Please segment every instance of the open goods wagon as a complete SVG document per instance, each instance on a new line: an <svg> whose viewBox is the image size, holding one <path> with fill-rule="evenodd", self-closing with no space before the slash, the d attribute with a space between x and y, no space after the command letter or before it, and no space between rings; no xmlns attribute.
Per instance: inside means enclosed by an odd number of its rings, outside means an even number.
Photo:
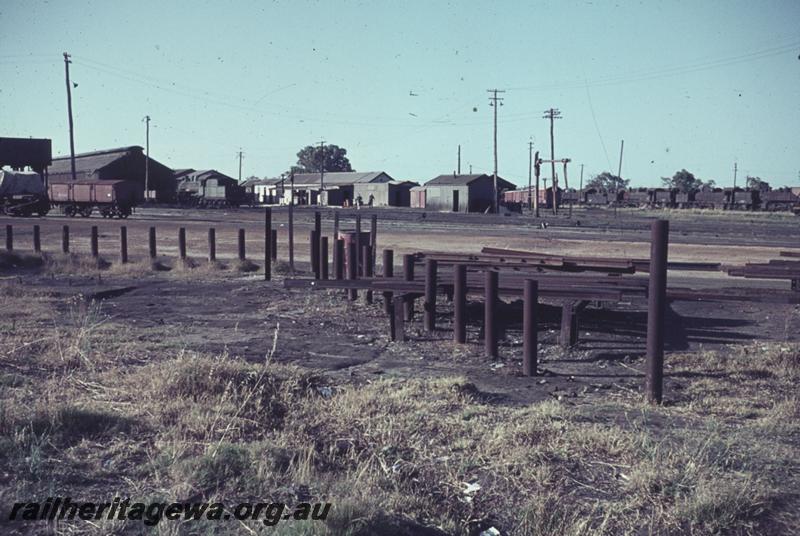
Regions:
<svg viewBox="0 0 800 536"><path fill-rule="evenodd" d="M96 208L104 218L127 218L142 197L135 183L131 181L119 180L82 180L65 182L51 183L48 188L51 204L60 207L63 213L71 217L78 215L88 218Z"/></svg>

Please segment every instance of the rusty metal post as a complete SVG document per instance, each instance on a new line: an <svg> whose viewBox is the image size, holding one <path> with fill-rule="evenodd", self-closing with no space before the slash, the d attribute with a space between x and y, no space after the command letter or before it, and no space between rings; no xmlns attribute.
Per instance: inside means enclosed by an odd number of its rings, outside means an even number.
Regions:
<svg viewBox="0 0 800 536"><path fill-rule="evenodd" d="M6 224L6 251L13 251L13 224Z"/></svg>
<svg viewBox="0 0 800 536"><path fill-rule="evenodd" d="M656 220L651 227L651 245L648 300L647 335L646 374L646 392L647 400L652 403L661 403L663 392L663 368L665 321L667 302L666 297L667 279L669 222L665 220Z"/></svg>
<svg viewBox="0 0 800 536"><path fill-rule="evenodd" d="M396 296L392 299L393 309L393 313L391 316L392 340L402 342L406 340L404 327L405 321L405 303L404 296Z"/></svg>
<svg viewBox="0 0 800 536"><path fill-rule="evenodd" d="M347 274L349 280L355 280L358 278L357 265L357 255L356 244L352 242L348 243ZM350 301L356 301L358 293L356 289L348 289L348 297Z"/></svg>
<svg viewBox="0 0 800 536"><path fill-rule="evenodd" d="M410 254L403 255L403 275L404 281L414 281L414 255ZM414 308L414 299L406 294L405 299L405 320L410 322L413 318Z"/></svg>
<svg viewBox="0 0 800 536"><path fill-rule="evenodd" d="M484 319L485 353L487 357L495 358L498 357L497 324L496 320L498 299L498 272L491 270L485 271L485 296Z"/></svg>
<svg viewBox="0 0 800 536"><path fill-rule="evenodd" d="M267 281L271 280L272 264L271 264L273 260L277 259L277 230L272 230L272 214L271 207L265 207L264 238L264 280Z"/></svg>
<svg viewBox="0 0 800 536"><path fill-rule="evenodd" d="M238 257L239 261L244 261L246 258L245 232L245 229L241 228L238 231Z"/></svg>
<svg viewBox="0 0 800 536"><path fill-rule="evenodd" d="M99 257L98 228L98 226L91 226L91 236L90 241L91 255L94 259Z"/></svg>
<svg viewBox="0 0 800 536"><path fill-rule="evenodd" d="M455 264L454 269L454 342L461 344L466 343L466 307L467 285L467 269L466 265L460 264Z"/></svg>
<svg viewBox="0 0 800 536"><path fill-rule="evenodd" d="M69 225L62 225L62 252L65 254L69 253Z"/></svg>
<svg viewBox="0 0 800 536"><path fill-rule="evenodd" d="M334 243L335 244L334 267L334 278L337 280L344 280L344 263L345 241L342 239L336 239Z"/></svg>
<svg viewBox="0 0 800 536"><path fill-rule="evenodd" d="M426 331L431 332L435 331L436 301L437 275L437 261L429 258L425 262L425 287L424 310L425 314L424 319L424 327Z"/></svg>
<svg viewBox="0 0 800 536"><path fill-rule="evenodd" d="M155 259L157 255L156 242L156 227L149 227L149 255L151 259Z"/></svg>
<svg viewBox="0 0 800 536"><path fill-rule="evenodd" d="M187 256L186 239L186 230L183 226L178 231L178 241L179 257L181 260L185 260Z"/></svg>
<svg viewBox="0 0 800 536"><path fill-rule="evenodd" d="M127 233L127 226L120 226L120 261L123 265L128 262L128 256Z"/></svg>
<svg viewBox="0 0 800 536"><path fill-rule="evenodd" d="M38 253L42 252L41 251L40 226L38 224L33 226L33 244L34 252Z"/></svg>
<svg viewBox="0 0 800 536"><path fill-rule="evenodd" d="M362 246L361 239L361 233L362 229L361 222L361 214L356 215L356 221L355 225L356 229L356 249L359 255L361 251ZM363 269L359 261L358 272L357 272L359 276L363 274Z"/></svg>
<svg viewBox="0 0 800 536"><path fill-rule="evenodd" d="M372 252L372 248L368 245L364 245L362 251L362 261L364 268L364 278L371 278L373 275ZM365 290L365 304L373 304L373 290Z"/></svg>
<svg viewBox="0 0 800 536"><path fill-rule="evenodd" d="M315 279L320 279L319 258L320 240L320 236L316 230L312 230L310 233L309 243L311 268Z"/></svg>
<svg viewBox="0 0 800 536"><path fill-rule="evenodd" d="M385 249L383 252L383 278L393 278L393 250L389 249ZM384 310L386 314L391 316L392 312L392 305L393 293L384 290L383 294L384 306Z"/></svg>
<svg viewBox="0 0 800 536"><path fill-rule="evenodd" d="M373 214L371 217L370 238L370 245L372 249L373 255L371 259L374 267L374 263L376 262L377 248L377 214Z"/></svg>
<svg viewBox="0 0 800 536"><path fill-rule="evenodd" d="M569 348L577 344L578 340L578 327L577 314L575 310L575 302L569 301L562 305L561 327L559 337L559 342L562 347Z"/></svg>
<svg viewBox="0 0 800 536"><path fill-rule="evenodd" d="M319 254L320 258L320 279L325 280L329 280L329 245L327 236L322 236L320 239L320 250Z"/></svg>
<svg viewBox="0 0 800 536"><path fill-rule="evenodd" d="M215 228L211 227L208 231L208 258L209 262L216 262L216 249L215 232Z"/></svg>
<svg viewBox="0 0 800 536"><path fill-rule="evenodd" d="M523 376L534 376L538 374L538 284L536 280L528 279L524 281L523 302Z"/></svg>

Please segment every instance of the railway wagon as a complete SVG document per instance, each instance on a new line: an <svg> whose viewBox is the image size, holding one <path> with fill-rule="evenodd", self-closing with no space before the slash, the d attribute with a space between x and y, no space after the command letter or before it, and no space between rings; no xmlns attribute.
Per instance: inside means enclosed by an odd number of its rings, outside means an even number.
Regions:
<svg viewBox="0 0 800 536"><path fill-rule="evenodd" d="M642 208L648 206L650 203L650 197L649 190L642 188L638 188L636 189L626 190L619 192L618 196L620 204L627 207L635 207Z"/></svg>
<svg viewBox="0 0 800 536"><path fill-rule="evenodd" d="M800 206L800 196L794 194L790 188L783 188L772 190L765 192L761 192L760 197L760 206L762 210L769 211L790 211L795 207Z"/></svg>
<svg viewBox="0 0 800 536"><path fill-rule="evenodd" d="M756 189L750 189L746 190L737 188L736 190L730 189L725 189L726 197L726 208L730 210L757 210L760 205L760 191Z"/></svg>
<svg viewBox="0 0 800 536"><path fill-rule="evenodd" d="M717 208L721 209L725 207L727 203L727 196L725 191L721 189L708 189L694 192L694 198L692 204L693 207L698 208Z"/></svg>
<svg viewBox="0 0 800 536"><path fill-rule="evenodd" d="M42 216L46 215L50 209L50 205L41 175L35 172L13 171L0 170L0 212L12 216L19 216L26 217L35 214Z"/></svg>
<svg viewBox="0 0 800 536"><path fill-rule="evenodd" d="M589 206L604 206L608 205L610 200L614 200L613 194L610 196L608 192L604 190L599 190L589 189L584 194L585 204Z"/></svg>
<svg viewBox="0 0 800 536"><path fill-rule="evenodd" d="M670 189L656 188L650 190L650 207L669 208L675 206L677 190L675 189Z"/></svg>
<svg viewBox="0 0 800 536"><path fill-rule="evenodd" d="M58 206L64 214L70 217L76 216L89 217L96 208L103 218L127 218L141 199L137 186L133 181L119 180L80 180L82 181L56 182L51 182L48 189L52 206Z"/></svg>

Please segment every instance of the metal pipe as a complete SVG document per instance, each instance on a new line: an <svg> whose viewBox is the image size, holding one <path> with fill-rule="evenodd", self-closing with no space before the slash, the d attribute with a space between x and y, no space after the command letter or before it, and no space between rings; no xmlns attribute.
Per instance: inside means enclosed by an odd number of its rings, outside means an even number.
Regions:
<svg viewBox="0 0 800 536"><path fill-rule="evenodd" d="M663 387L663 370L665 319L667 302L666 298L669 222L665 220L656 220L651 227L651 245L647 326L646 383L646 395L649 402L658 404L662 403Z"/></svg>
<svg viewBox="0 0 800 536"><path fill-rule="evenodd" d="M91 236L90 240L91 254L93 258L98 258L99 256L98 230L98 226L91 226Z"/></svg>
<svg viewBox="0 0 800 536"><path fill-rule="evenodd" d="M461 344L466 343L466 308L467 286L467 266L459 263L454 266L454 342Z"/></svg>
<svg viewBox="0 0 800 536"><path fill-rule="evenodd" d="M383 275L384 278L393 278L393 250L389 249L384 249L382 259ZM393 298L393 292L383 292L384 308L385 313L388 315L392 315L392 307L391 303Z"/></svg>
<svg viewBox="0 0 800 536"><path fill-rule="evenodd" d="M403 275L404 281L414 281L414 256L410 254L403 255ZM405 320L410 322L413 318L414 308L414 299L407 295L404 300L405 304L404 308L405 312Z"/></svg>
<svg viewBox="0 0 800 536"><path fill-rule="evenodd" d="M335 245L334 268L334 276L336 280L344 280L344 261L345 243L344 239L336 239L334 243Z"/></svg>
<svg viewBox="0 0 800 536"><path fill-rule="evenodd" d="M157 255L156 242L156 227L150 227L149 230L148 242L149 248L149 255L151 259L155 259Z"/></svg>
<svg viewBox="0 0 800 536"><path fill-rule="evenodd" d="M277 230L272 230L272 216L271 207L265 207L264 238L265 242L264 263L264 277L265 281L271 280L272 265L272 261L277 259Z"/></svg>
<svg viewBox="0 0 800 536"><path fill-rule="evenodd" d="M211 227L208 231L208 258L209 262L216 262L216 251L215 232L215 228Z"/></svg>
<svg viewBox="0 0 800 536"><path fill-rule="evenodd" d="M319 262L319 234L317 230L312 230L310 233L310 239L309 243L310 251L310 258L311 268L315 279L320 279Z"/></svg>
<svg viewBox="0 0 800 536"><path fill-rule="evenodd" d="M182 226L178 231L178 239L179 257L181 260L185 260L187 256L186 239L186 229Z"/></svg>
<svg viewBox="0 0 800 536"><path fill-rule="evenodd" d="M362 245L361 240L361 214L356 215L356 223L355 221L356 229L356 249L359 255L360 255ZM363 274L363 268L364 267L360 266L360 260L357 272L359 276Z"/></svg>
<svg viewBox="0 0 800 536"><path fill-rule="evenodd" d="M485 271L485 298L484 317L485 353L487 357L496 358L498 355L498 348L496 328L496 321L498 297L498 272L490 270Z"/></svg>
<svg viewBox="0 0 800 536"><path fill-rule="evenodd" d="M425 313L424 320L424 324L425 330L431 332L435 331L436 299L437 271L437 261L433 259L426 259L425 264L425 288L424 309Z"/></svg>
<svg viewBox="0 0 800 536"><path fill-rule="evenodd" d="M523 325L523 376L534 376L538 374L537 370L538 366L538 281L529 279L524 282Z"/></svg>
<svg viewBox="0 0 800 536"><path fill-rule="evenodd" d="M246 258L245 232L245 229L241 228L238 231L238 257L239 261L244 261Z"/></svg>
<svg viewBox="0 0 800 536"><path fill-rule="evenodd" d="M357 255L356 244L351 241L348 245L347 271L349 280L357 280ZM351 288L348 292L348 297L350 301L355 301L357 298L357 290Z"/></svg>
<svg viewBox="0 0 800 536"><path fill-rule="evenodd" d="M364 277L369 278L373 277L372 252L372 248L368 245L364 245L362 251L362 261L364 268ZM373 291L368 289L365 293L365 304L373 304Z"/></svg>
<svg viewBox="0 0 800 536"><path fill-rule="evenodd" d="M33 245L35 253L41 253L40 225L33 225Z"/></svg>
<svg viewBox="0 0 800 536"><path fill-rule="evenodd" d="M329 280L329 260L328 262L329 254L328 250L329 246L328 241L328 236L322 236L320 239L320 249L319 253L320 261L320 279L325 280Z"/></svg>
<svg viewBox="0 0 800 536"><path fill-rule="evenodd" d="M127 233L127 226L120 226L120 261L123 265L128 262L128 256Z"/></svg>

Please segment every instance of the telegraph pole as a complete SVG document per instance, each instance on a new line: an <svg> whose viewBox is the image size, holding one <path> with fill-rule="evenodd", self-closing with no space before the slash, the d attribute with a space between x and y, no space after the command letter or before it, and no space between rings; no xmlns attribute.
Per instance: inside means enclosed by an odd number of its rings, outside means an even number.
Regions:
<svg viewBox="0 0 800 536"><path fill-rule="evenodd" d="M493 106L494 110L493 116L494 118L493 140L494 150L494 161L493 184L493 204L492 202L493 213L498 213L498 185L497 181L498 173L497 137L497 122L498 106L502 105L503 98L499 98L496 94L505 92L504 90L492 89L487 91L493 95L490 98L490 106Z"/></svg>
<svg viewBox="0 0 800 536"><path fill-rule="evenodd" d="M529 211L533 212L533 198L531 189L532 187L532 156L533 142L529 140L529 166L528 189L528 205Z"/></svg>
<svg viewBox="0 0 800 536"><path fill-rule="evenodd" d="M582 184L583 186L583 176L584 164L581 164L580 177L579 196L579 203L580 203L583 197L582 188L583 190Z"/></svg>
<svg viewBox="0 0 800 536"><path fill-rule="evenodd" d="M322 140L319 142L320 150L320 191L317 202L317 205L320 205L322 200L322 193L324 190L324 145L326 141ZM360 255L360 251L358 254Z"/></svg>
<svg viewBox="0 0 800 536"><path fill-rule="evenodd" d="M241 183L242 177L242 163L243 153L241 149L241 147L237 154L238 156L239 163L238 176L238 182Z"/></svg>
<svg viewBox="0 0 800 536"><path fill-rule="evenodd" d="M461 173L461 146L459 143L458 147L458 151L457 170L457 174L460 175Z"/></svg>
<svg viewBox="0 0 800 536"><path fill-rule="evenodd" d="M738 163L736 161L734 164L733 189L731 193L731 208L734 208L736 191L736 183L738 167Z"/></svg>
<svg viewBox="0 0 800 536"><path fill-rule="evenodd" d="M534 197L535 217L538 218L540 217L538 192L539 192L540 167L541 163L539 157L539 152L537 151L534 156L535 191Z"/></svg>
<svg viewBox="0 0 800 536"><path fill-rule="evenodd" d="M145 200L149 199L148 198L149 192L149 161L150 163L149 154L149 125L151 118L147 114L143 120L146 124L146 145L145 180Z"/></svg>
<svg viewBox="0 0 800 536"><path fill-rule="evenodd" d="M555 168L554 143L554 119L561 119L561 112L557 109L551 108L545 111L543 118L551 120L550 121L551 169L551 173L553 193L553 213L557 215L557 207L556 196L557 182Z"/></svg>
<svg viewBox="0 0 800 536"><path fill-rule="evenodd" d="M65 65L66 86L68 105L68 119L70 144L71 166L71 173L73 182L77 180L76 173L74 139L74 133L73 120L71 96L71 86L69 74L70 55L66 52L63 53Z"/></svg>

